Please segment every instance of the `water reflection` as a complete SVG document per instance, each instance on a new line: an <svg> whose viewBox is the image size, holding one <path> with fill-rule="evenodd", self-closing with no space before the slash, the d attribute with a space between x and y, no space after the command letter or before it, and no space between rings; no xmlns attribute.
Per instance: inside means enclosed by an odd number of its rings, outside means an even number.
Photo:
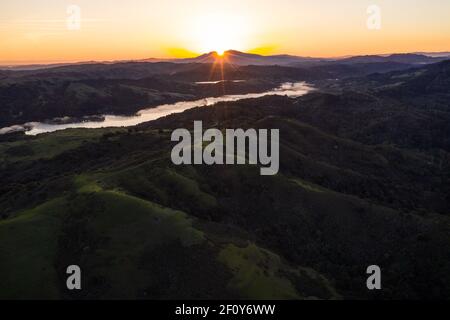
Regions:
<svg viewBox="0 0 450 320"><path fill-rule="evenodd" d="M60 124L36 122L28 123L24 125L18 125L0 129L0 134L10 133L16 131L26 131L26 135L34 135L72 128L93 128L116 127L122 127L133 126L145 122L154 120L175 113L179 113L192 108L212 105L221 102L228 102L251 98L257 98L269 95L284 95L292 97L298 97L304 95L313 89L304 82L298 82L296 83L284 83L278 88L260 93L254 93L234 95L226 95L218 97L210 97L193 101L183 101L172 104L167 104L139 111L135 116L123 116L107 115L103 116L101 121L91 121L68 123Z"/></svg>

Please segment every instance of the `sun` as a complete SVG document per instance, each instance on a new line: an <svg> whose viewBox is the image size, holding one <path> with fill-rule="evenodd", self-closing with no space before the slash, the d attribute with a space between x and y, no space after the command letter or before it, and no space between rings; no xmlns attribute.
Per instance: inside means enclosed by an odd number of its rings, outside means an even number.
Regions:
<svg viewBox="0 0 450 320"><path fill-rule="evenodd" d="M195 50L202 53L206 53L215 51L221 56L228 50L232 49L237 50L244 50L245 48L242 37L244 27L242 22L239 18L222 14L215 14L213 15L208 15L200 17L197 21L197 26L194 37L195 37L196 46Z"/></svg>

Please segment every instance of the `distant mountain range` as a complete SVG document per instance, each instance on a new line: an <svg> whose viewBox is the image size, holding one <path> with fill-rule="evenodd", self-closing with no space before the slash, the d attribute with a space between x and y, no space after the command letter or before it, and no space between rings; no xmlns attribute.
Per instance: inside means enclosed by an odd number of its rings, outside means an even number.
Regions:
<svg viewBox="0 0 450 320"><path fill-rule="evenodd" d="M378 55L374 55L356 56L344 59L338 61L342 63L369 63L392 62L398 63L417 64L424 64L433 63L445 60L450 58L450 55L445 56L430 56L423 54L393 54L386 56Z"/></svg>
<svg viewBox="0 0 450 320"><path fill-rule="evenodd" d="M221 55L216 52L207 53L194 58L162 60L154 59L147 59L142 61L149 62L162 62L160 61L179 63L213 63L217 61L223 60L230 64L241 65L271 65L292 66L315 63L316 64L339 63L351 64L356 63L376 63L387 62L411 64L425 64L439 62L450 58L450 53L420 53L393 54L389 55L370 55L354 56L342 58L324 58L306 57L290 55L273 55L267 56L256 54L246 53L234 50L230 50Z"/></svg>
<svg viewBox="0 0 450 320"><path fill-rule="evenodd" d="M298 67L307 65L344 64L371 63L393 63L416 64L426 64L439 62L445 60L450 59L450 52L416 53L411 53L384 55L369 55L353 56L341 58L326 58L306 57L283 54L281 55L271 55L267 56L256 54L242 52L234 50L230 50L221 55L214 51L193 58L171 59L161 59L153 58L138 60L99 62L87 61L89 62L46 64L37 64L14 66L4 66L0 65L0 69L5 70L35 70L78 64L91 64L100 63L107 64L123 62L139 62L156 63L161 62L180 63L184 64L189 63L213 63L223 61L230 64L245 66L250 65L262 66L273 65Z"/></svg>
<svg viewBox="0 0 450 320"><path fill-rule="evenodd" d="M223 60L230 64L241 65L284 65L282 66L291 65L296 63L324 61L324 59L320 58L304 57L289 55L277 55L265 56L257 54L246 53L234 50L230 50L221 55L214 51L194 58L179 59L161 60L164 61L179 63L213 63L217 61ZM155 59L151 59L143 61L155 61Z"/></svg>

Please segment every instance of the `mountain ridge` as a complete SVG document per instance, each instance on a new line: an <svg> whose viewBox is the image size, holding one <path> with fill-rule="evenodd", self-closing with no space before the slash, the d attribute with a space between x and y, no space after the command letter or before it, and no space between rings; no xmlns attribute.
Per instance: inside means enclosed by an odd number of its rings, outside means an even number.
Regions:
<svg viewBox="0 0 450 320"><path fill-rule="evenodd" d="M227 50L221 55L214 51L202 54L196 57L184 58L153 58L126 60L102 61L85 61L61 63L43 64L38 63L19 65L0 65L0 70L20 71L27 70L35 70L76 65L101 64L131 63L136 62L158 63L165 62L182 64L191 63L214 63L221 60L231 64L240 65L269 65L292 66L313 63L319 64L338 63L352 64L357 63L377 63L384 62L407 63L417 64L434 63L448 59L450 59L450 52L434 52L428 53L424 52L381 54L377 54L346 56L335 58L312 57L308 56L300 56L288 54L264 55L259 54L242 52L237 50Z"/></svg>

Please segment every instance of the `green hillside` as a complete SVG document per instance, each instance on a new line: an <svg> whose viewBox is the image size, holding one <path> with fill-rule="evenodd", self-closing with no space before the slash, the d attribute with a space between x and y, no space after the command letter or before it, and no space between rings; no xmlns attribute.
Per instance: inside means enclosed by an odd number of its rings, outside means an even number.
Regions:
<svg viewBox="0 0 450 320"><path fill-rule="evenodd" d="M448 89L446 85L448 62L426 67L420 74L403 71L386 75L390 79L404 75L397 89L377 87L379 75L339 83L340 90L327 88L296 99L278 96L270 96L193 109L134 127L119 129L74 129L31 137L19 134L1 137L0 147L0 298L13 299L232 299L448 299L450 295L450 167ZM192 128L194 120L202 120L204 128L274 128L280 130L280 173L274 176L261 176L258 166L244 165L235 166L173 165L170 159L172 129ZM66 267L73 264L81 265L83 291L71 292L65 288ZM383 290L375 292L366 290L366 267L374 264L381 266ZM429 79L431 84L425 91L416 90L417 104L410 103L410 91Z"/></svg>

